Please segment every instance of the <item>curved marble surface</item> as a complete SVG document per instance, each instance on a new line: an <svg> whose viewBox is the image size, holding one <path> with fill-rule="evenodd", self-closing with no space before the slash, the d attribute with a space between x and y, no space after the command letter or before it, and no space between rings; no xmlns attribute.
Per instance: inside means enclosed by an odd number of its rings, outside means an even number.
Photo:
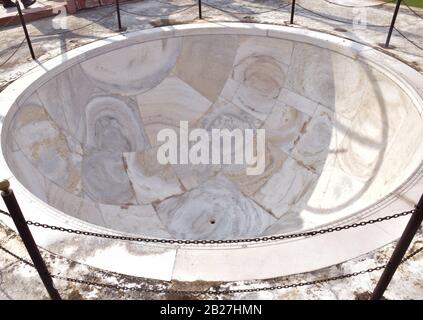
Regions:
<svg viewBox="0 0 423 320"><path fill-rule="evenodd" d="M0 96L2 105L8 105L7 110L2 109L2 175L11 178L15 192L23 198L25 213L36 207L41 213L33 220L45 220L86 229L119 232L154 237L200 239L229 239L286 233L355 221L371 216L381 216L408 209L417 202L421 191L422 136L423 132L422 109L423 79L418 73L394 59L366 47L330 36L291 28L249 24L200 24L158 28L108 39L70 52L67 57L50 61L7 88ZM66 252L69 257L114 271L159 278L186 280L225 280L261 278L312 270L364 253L395 239L402 225L401 221L395 225L377 226L372 240L358 233L321 236L311 239L239 247L235 245L192 247L153 246L76 238L72 240L97 249ZM155 159L158 143L155 136L161 128L177 128L181 120L188 120L190 128L266 128L266 163L263 175L247 176L243 167L228 165L159 165ZM109 263L104 258L114 253L123 254L127 261L163 261L163 269L144 271ZM311 256L279 268L276 264L278 253L293 258L300 245L314 252ZM67 238L47 232L37 237L41 244L56 252ZM254 257L263 257L252 263L250 270L241 272L236 268ZM265 271L261 262L266 255L270 255ZM352 235L361 239L348 243L346 239ZM228 263L230 267L225 271L217 266ZM188 265L197 271L191 274L185 270ZM342 253L333 246L346 245ZM329 252L322 252L318 245L328 248ZM312 259L313 254L319 254L319 259Z"/></svg>

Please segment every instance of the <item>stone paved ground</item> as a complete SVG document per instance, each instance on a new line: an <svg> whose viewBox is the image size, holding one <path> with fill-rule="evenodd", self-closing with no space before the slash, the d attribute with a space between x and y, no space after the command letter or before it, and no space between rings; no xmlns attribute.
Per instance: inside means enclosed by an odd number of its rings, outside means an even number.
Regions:
<svg viewBox="0 0 423 320"><path fill-rule="evenodd" d="M348 38L384 50L423 73L423 11L416 9L414 13L406 7L402 8L391 43L395 47L387 51L378 45L385 40L393 9L393 5L385 5L356 8L331 4L329 0L297 0L296 27L317 30ZM264 287L331 277L359 271L385 263L394 248L394 243L379 250L348 262L310 273L265 281L251 281L231 283L173 283L132 278L114 274L110 274L43 252L50 269L62 276L91 280L98 282L131 286L147 286L154 289L169 288L176 290L203 290L211 288L218 290ZM229 295L188 295L132 293L56 280L56 284L63 297L67 299L166 299L174 298L195 299L357 299L367 298L380 275L381 271L318 285L269 292ZM117 25L114 6L82 11L75 15L62 18L62 23L66 22L67 30L57 30L58 19L48 18L30 23L28 27L33 40L34 49L39 61L44 61L81 45L116 34ZM0 223L0 299L44 299L48 298L34 269L12 255L27 258L22 243L15 234ZM202 23L197 19L198 9L195 5L196 1L186 0L149 0L140 2L133 1L122 5L122 22L131 31L178 23ZM205 21L236 21L286 24L289 19L289 1L263 0L259 1L237 0L203 0L203 17ZM23 41L23 33L19 26L0 29L0 91L10 83L35 66ZM400 267L385 296L389 299L423 299L423 252ZM423 230L419 231L412 250L423 246ZM367 19L367 27L354 24L361 19ZM365 0L372 5L377 1Z"/></svg>

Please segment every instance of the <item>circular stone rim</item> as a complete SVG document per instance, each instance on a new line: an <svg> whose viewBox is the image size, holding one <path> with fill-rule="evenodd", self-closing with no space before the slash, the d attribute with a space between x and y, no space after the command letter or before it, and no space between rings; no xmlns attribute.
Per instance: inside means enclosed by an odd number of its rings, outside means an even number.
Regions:
<svg viewBox="0 0 423 320"><path fill-rule="evenodd" d="M102 269L129 275L163 280L196 281L232 281L271 278L312 271L343 262L376 249L397 239L403 230L408 218L402 218L349 230L310 237L257 243L225 244L192 244L188 245L127 242L67 234L42 228L31 228L37 243L43 248L68 259ZM377 50L349 40L324 33L298 28L264 24L234 23L200 23L160 27L118 35L85 45L42 63L8 86L0 95L1 114L4 118L0 128L3 133L3 124L7 125L10 112L43 84L67 68L91 57L133 44L166 38L198 35L231 34L271 37L307 43L339 53L354 59L359 59L377 69L397 83L413 100L421 115L423 107L423 75L400 61ZM1 178L8 178L27 219L64 227L109 234L111 229L97 226L70 216L50 206L31 193L16 179L6 163L5 156L1 151L0 166ZM423 188L423 168L421 164L406 182L377 203L352 215L319 227L355 223L368 219L374 219L412 209L419 199ZM0 220L15 229L10 219L1 215ZM113 234L124 235L129 234L113 230ZM3 147L6 135L1 135ZM298 252L308 252L300 257Z"/></svg>

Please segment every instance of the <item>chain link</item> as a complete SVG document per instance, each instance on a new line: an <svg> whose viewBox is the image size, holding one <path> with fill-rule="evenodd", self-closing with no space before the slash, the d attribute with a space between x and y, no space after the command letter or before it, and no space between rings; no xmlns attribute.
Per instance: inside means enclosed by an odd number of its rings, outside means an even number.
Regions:
<svg viewBox="0 0 423 320"><path fill-rule="evenodd" d="M58 274L51 274L52 278L69 282L121 291L161 294L188 295L203 295L207 294L212 295L237 294L242 293L253 293L267 291L273 291L285 289L297 288L307 286L318 285L344 279L355 277L360 275L367 274L382 270L388 265L386 264L360 271L350 273L342 275L309 281L293 283L267 287L221 290L215 290L211 289L205 290L190 290L158 289L146 288L142 286L132 286L113 284L101 283L99 282L62 276ZM347 225L333 228L329 228L308 232L296 234L294 235L315 235L344 230L372 224L397 218L410 214L415 210L411 210L389 216L369 220L358 223L354 223ZM54 230L64 231L74 233L88 235L96 235L96 233L70 229L48 225L37 222L27 221L28 225L37 226ZM29 261L0 246L0 249L27 265L34 267L34 265ZM419 253L423 251L423 247L412 252L402 259L401 264L405 263ZM102 237L108 237L118 239L124 238L126 241L131 237L122 237L114 235L98 234ZM216 243L230 241L231 244L234 241L239 242L239 240L215 240ZM278 239L283 236L272 236L270 237L264 237L272 240ZM254 239L239 239L245 241L255 241L262 238L256 238ZM0 209L0 213L10 217L10 214ZM170 240L175 243L186 242L183 240ZM156 240L160 242L167 239L148 239L151 240ZM211 241L201 240L200 243L207 242ZM137 240L142 238L133 238Z"/></svg>
<svg viewBox="0 0 423 320"><path fill-rule="evenodd" d="M210 289L206 290L186 290L160 289L152 289L139 286L132 286L109 284L101 283L93 281L78 279L56 275L52 275L52 277L57 279L80 284L105 288L122 291L137 292L147 293L164 294L187 295L221 295L228 294L251 293L297 288L307 286L318 285L344 279L356 277L361 275L368 274L385 269L387 264L386 264L360 271L349 273L348 274L331 277L309 281L293 283L267 287L263 287L239 289L219 290L214 290ZM423 251L423 246L407 255L401 262L401 265L419 253Z"/></svg>
<svg viewBox="0 0 423 320"><path fill-rule="evenodd" d="M26 221L29 226L39 227L73 234L89 236L117 240L152 243L189 245L193 244L197 245L202 244L226 244L255 243L277 241L296 238L316 236L339 231L346 230L353 228L357 228L409 215L414 212L414 209L392 215L345 225L341 226L325 228L317 230L297 233L289 234L242 239L212 240L201 240L179 239L164 239L154 238L136 237L124 236L113 234L100 233L56 226L29 220ZM10 217L10 214L0 209L0 213Z"/></svg>

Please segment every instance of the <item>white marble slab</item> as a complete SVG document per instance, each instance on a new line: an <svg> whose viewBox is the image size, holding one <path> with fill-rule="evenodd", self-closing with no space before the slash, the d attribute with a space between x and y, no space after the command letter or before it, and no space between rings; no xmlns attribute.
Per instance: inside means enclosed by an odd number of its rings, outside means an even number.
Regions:
<svg viewBox="0 0 423 320"><path fill-rule="evenodd" d="M37 90L38 95L42 104L47 111L52 120L61 128L81 142L85 133L86 126L82 122L85 107L94 91L95 87L87 76L83 72L79 64L69 68L47 82Z"/></svg>
<svg viewBox="0 0 423 320"><path fill-rule="evenodd" d="M94 149L85 152L82 164L83 175L82 176L82 185L84 196L96 202L107 204L124 205L130 205L137 204L134 191L128 176L122 154L108 151L99 151Z"/></svg>
<svg viewBox="0 0 423 320"><path fill-rule="evenodd" d="M266 140L287 153L288 153L292 150L302 137L306 130L306 128L311 119L311 117L295 108L278 101L273 108L271 113L270 113L263 126L266 131Z"/></svg>
<svg viewBox="0 0 423 320"><path fill-rule="evenodd" d="M272 109L285 83L288 71L288 67L272 57L265 55L251 55L239 61L234 67L232 75L232 79L238 83L239 85L231 101L237 106L261 120L264 121Z"/></svg>
<svg viewBox="0 0 423 320"><path fill-rule="evenodd" d="M192 36L184 37L182 49L174 69L174 74L191 86L205 97L212 102L216 101L232 69L237 48L238 48L238 35L211 35L206 37L202 36Z"/></svg>
<svg viewBox="0 0 423 320"><path fill-rule="evenodd" d="M159 219L154 209L151 205L121 206L117 206L100 204L99 206L105 224L108 228L127 233L152 237L165 238L172 238Z"/></svg>
<svg viewBox="0 0 423 320"><path fill-rule="evenodd" d="M157 147L144 152L134 153L126 153L123 155L128 176L136 197L139 204L150 204L154 202L161 201L169 197L181 194L184 190L173 169L170 164L164 165L160 164L157 159Z"/></svg>
<svg viewBox="0 0 423 320"><path fill-rule="evenodd" d="M143 94L137 96L137 99L142 120L144 124L145 130L153 147L158 145L157 136L158 132L163 129L172 129L179 133L180 121L187 121L190 127L211 107L211 102L197 91L183 81L176 77L172 76L166 79L155 88Z"/></svg>
<svg viewBox="0 0 423 320"><path fill-rule="evenodd" d="M318 176L314 173L303 166L292 158L287 158L279 170L271 176L264 186L255 193L252 198L263 207L279 218L290 211L301 211L304 207L314 189Z"/></svg>
<svg viewBox="0 0 423 320"><path fill-rule="evenodd" d="M181 48L181 44L182 40L178 38L170 38L142 43L122 48L103 54L96 56L81 63L81 67L88 77L92 79L96 85L110 93L129 95L135 95L146 91L154 87L158 84L169 74L175 63Z"/></svg>
<svg viewBox="0 0 423 320"><path fill-rule="evenodd" d="M92 98L85 107L85 113L83 123L85 135L83 141L84 145L98 149L118 153L136 151L141 151L149 147L149 142L144 130L144 127L135 101L128 98L125 99L120 97L103 95Z"/></svg>
<svg viewBox="0 0 423 320"><path fill-rule="evenodd" d="M48 115L46 111L42 106L38 96L35 94L28 99L26 104L21 107L15 115L10 129L15 132L19 132L14 138L20 149L37 169L48 178L54 181L68 191L78 195L81 191L80 181L81 177L81 164L82 158L80 145L70 136L65 134Z"/></svg>
<svg viewBox="0 0 423 320"><path fill-rule="evenodd" d="M242 195L232 183L222 176L217 176L197 188L192 190L181 196L171 198L162 202L156 209L161 221L166 225L168 230L175 238L206 239L220 239L248 237L262 232L271 224L276 220L252 201Z"/></svg>

